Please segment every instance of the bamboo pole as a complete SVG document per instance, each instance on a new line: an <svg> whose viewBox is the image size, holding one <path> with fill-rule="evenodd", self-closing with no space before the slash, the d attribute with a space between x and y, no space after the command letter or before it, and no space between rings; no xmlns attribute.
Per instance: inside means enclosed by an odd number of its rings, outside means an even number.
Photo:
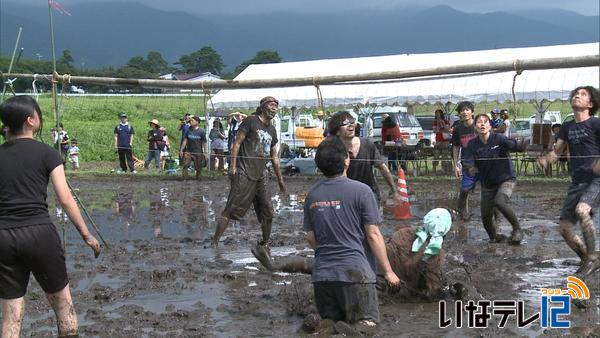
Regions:
<svg viewBox="0 0 600 338"><path fill-rule="evenodd" d="M22 27L19 27L19 28L14 48L12 53L11 60L9 66L8 73L11 73L14 64L16 52L17 49L19 44L22 31ZM4 83L1 97L1 101L4 101L4 98L6 90L7 84L9 84L10 79L7 78L7 82ZM12 90L12 86L11 84L11 88Z"/></svg>
<svg viewBox="0 0 600 338"><path fill-rule="evenodd" d="M61 75L69 78L71 83L80 83L119 86L134 86L146 88L170 88L207 90L212 89L243 89L308 86L319 85L350 84L355 81L362 85L366 81L396 80L408 78L431 76L464 74L469 76L475 73L498 72L568 68L574 68L600 66L600 54L583 56L554 58L529 59L484 63L437 67L419 69L383 72L346 75L322 76L282 79L246 80L222 80L190 82L174 80L137 79L79 76ZM7 76L30 79L34 79L34 74L7 74ZM48 79L53 77L50 75L41 75Z"/></svg>

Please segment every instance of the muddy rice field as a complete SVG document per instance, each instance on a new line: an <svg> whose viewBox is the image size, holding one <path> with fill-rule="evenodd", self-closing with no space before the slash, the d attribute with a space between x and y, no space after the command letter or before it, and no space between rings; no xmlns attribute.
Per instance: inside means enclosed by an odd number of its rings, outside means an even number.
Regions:
<svg viewBox="0 0 600 338"><path fill-rule="evenodd" d="M295 336L310 335L301 328L305 316L316 311L309 275L272 273L263 269L249 251L261 234L253 211L227 229L218 250L211 248L210 239L215 229L215 219L225 204L230 183L225 177L207 179L203 182L123 176L100 178L73 178L71 182L109 244L98 259L94 259L91 250L85 246L70 223L63 220L52 193L49 198L51 213L65 241L69 276L82 336L123 337L164 337ZM577 270L578 260L562 239L558 231L559 209L567 187L565 182L517 183L512 202L526 235L522 246L488 243L479 215L479 188L470 198L469 204L474 215L469 222L455 222L444 243L447 253L446 271L449 282L463 282L470 290L468 300L524 300L527 316L540 311L540 287L565 289L567 277ZM600 336L600 272L585 280L593 295L586 309L571 305L571 314L563 317L571 321L571 328L542 328L539 320L525 328L518 328L514 317L510 318L505 328L498 328L499 317L493 316L487 329L450 326L444 329L438 328L439 304L409 302L384 296L380 296L381 324L376 335L400 337L563 336ZM288 199L280 197L275 182L271 184L275 214L273 225L273 255L310 254L302 228L302 196L318 178L312 177L286 177L290 195ZM386 208L381 232L389 236L397 225L417 225L420 218L433 207L449 207L457 194L457 181L413 181L409 178L408 186L414 221L395 221ZM43 293L33 278L26 299L26 316L21 335L38 337L56 336L55 320ZM510 224L502 219L501 231L510 234ZM453 316L453 300L447 315ZM321 335L333 334L325 328Z"/></svg>

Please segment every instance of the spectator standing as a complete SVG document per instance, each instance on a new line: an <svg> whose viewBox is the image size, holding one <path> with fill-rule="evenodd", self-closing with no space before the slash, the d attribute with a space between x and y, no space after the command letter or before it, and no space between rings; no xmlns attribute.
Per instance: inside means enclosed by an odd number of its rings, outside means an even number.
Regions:
<svg viewBox="0 0 600 338"><path fill-rule="evenodd" d="M3 124L9 128L8 141L0 146L0 223L0 305L2 309L2 337L19 337L25 309L25 296L32 272L56 315L59 337L75 337L78 333L78 323L70 291L64 251L56 226L51 222L48 211L47 198L48 183L50 179L58 201L86 244L93 250L96 257L100 254L100 246L97 240L91 235L69 190L65 176L62 156L49 146L33 139L33 135L40 132L42 124L42 112L36 101L31 96L15 96L3 102L0 106L0 118Z"/></svg>
<svg viewBox="0 0 600 338"><path fill-rule="evenodd" d="M163 147L160 154L160 166L161 170L164 170L165 164L167 157L169 157L170 153L170 143L167 131L164 127L161 127L160 130L162 132L163 136Z"/></svg>
<svg viewBox="0 0 600 338"><path fill-rule="evenodd" d="M451 139L451 133L450 135L451 128L449 119L447 119L445 113L440 109L438 109L434 112L435 116L432 125L432 130L435 134L434 159L432 163L434 173L440 161L442 165L443 171L447 171L451 168L451 164L449 154L449 143Z"/></svg>
<svg viewBox="0 0 600 338"><path fill-rule="evenodd" d="M509 110L503 109L500 112L500 116L502 121L499 126L495 129L494 130L495 133L500 133L507 137L511 137L511 124L508 111Z"/></svg>
<svg viewBox="0 0 600 338"><path fill-rule="evenodd" d="M114 129L114 139L115 149L117 150L121 171L126 172L128 167L132 173L136 173L132 156L132 149L133 139L135 132L133 127L129 124L128 117L126 113L122 112L119 116L120 122Z"/></svg>
<svg viewBox="0 0 600 338"><path fill-rule="evenodd" d="M317 118L317 127L322 129L325 130L327 126L327 122L325 118L325 113L321 110L316 114Z"/></svg>
<svg viewBox="0 0 600 338"><path fill-rule="evenodd" d="M180 119L180 126L179 124L178 129L181 133L180 144L180 153L187 151L181 147L188 131L190 127L191 114L187 113L186 113L183 118ZM181 164L183 160L183 159L180 157L179 159Z"/></svg>
<svg viewBox="0 0 600 338"><path fill-rule="evenodd" d="M382 139L384 148L385 150L385 142L394 142L394 150L387 153L388 159L388 164L390 169L395 173L398 169L398 152L395 146L401 146L403 142L401 134L400 129L396 121L396 115L392 114L386 118L382 121Z"/></svg>
<svg viewBox="0 0 600 338"><path fill-rule="evenodd" d="M523 238L523 234L518 220L510 205L510 199L516 183L516 174L509 152L524 151L525 142L520 143L501 134L491 133L491 126L490 119L487 114L480 114L475 119L475 126L478 136L470 141L464 152L464 164L471 177L480 172L482 184L480 207L482 222L491 242L501 242L506 240L506 236L496 232L498 227L493 218L495 209L501 212L514 228L508 242L516 245L520 244Z"/></svg>
<svg viewBox="0 0 600 338"><path fill-rule="evenodd" d="M180 156L183 160L183 165L182 174L184 179L187 179L189 166L193 161L194 168L196 172L196 179L201 180L201 172L207 161L206 156L206 147L207 141L205 129L200 128L199 124L200 122L200 118L194 115L190 120L190 128L186 134L186 137L183 142L181 149Z"/></svg>
<svg viewBox="0 0 600 338"><path fill-rule="evenodd" d="M160 169L160 156L161 152L164 147L163 134L160 129L160 125L158 119L152 119L149 123L151 130L149 130L147 135L148 147L148 153L144 164L144 168L148 169L151 161L154 160L156 169Z"/></svg>
<svg viewBox="0 0 600 338"><path fill-rule="evenodd" d="M558 160L564 149L568 146L570 155L569 162L572 181L561 209L559 226L560 232L568 246L582 259L577 274L581 276L589 276L600 268L600 258L595 250L596 241L595 236L596 231L592 217L592 208L597 206L600 198L600 119L594 117L600 104L600 95L597 89L591 86L582 86L574 89L570 94L570 101L574 114L574 120L566 123L560 128L557 141L553 150L545 156L538 159L539 165L545 169ZM574 229L578 221L581 226L583 239L577 235Z"/></svg>
<svg viewBox="0 0 600 338"><path fill-rule="evenodd" d="M215 170L218 160L218 170L221 171L224 169L224 156L223 158L224 150L226 145L225 140L226 136L224 135L224 131L220 122L218 119L215 119L211 130L209 134L209 138L211 143L211 148L212 152L211 156L210 165L211 170Z"/></svg>
<svg viewBox="0 0 600 338"><path fill-rule="evenodd" d="M376 287L376 262L388 283L399 286L400 280L392 269L388 259L384 240L377 225L381 220L376 199L367 185L347 178L346 173L350 163L347 147L339 137L329 137L319 145L315 159L316 164L326 178L311 188L304 203L304 229L307 233L307 242L316 250L312 276L316 306L322 318L373 327L379 320L378 297Z"/></svg>
<svg viewBox="0 0 600 338"><path fill-rule="evenodd" d="M239 128L232 151L229 170L231 186L226 205L218 221L214 236L211 244L216 248L223 233L231 220L239 220L244 216L251 205L253 205L258 219L261 225L262 237L258 242L254 250L270 257L270 238L272 225L273 213L270 193L267 187L267 175L266 164L270 159L282 196L288 196L281 172L277 146L278 142L276 130L271 121L276 117L279 107L279 101L270 95L261 99L255 113L243 121Z"/></svg>
<svg viewBox="0 0 600 338"><path fill-rule="evenodd" d="M65 158L67 157L69 146L69 136L64 127L63 123L59 123L59 129L53 135L54 138L53 141L56 146L59 150L60 154Z"/></svg>
<svg viewBox="0 0 600 338"><path fill-rule="evenodd" d="M68 154L69 160L71 163L73 171L74 170L79 169L80 165L79 160L80 150L78 146L77 145L77 140L72 138L71 142L71 146L69 147Z"/></svg>
<svg viewBox="0 0 600 338"><path fill-rule="evenodd" d="M500 127L502 123L502 120L499 114L500 110L498 108L494 108L490 113L491 113L491 118L490 123L491 121L492 130L493 130Z"/></svg>

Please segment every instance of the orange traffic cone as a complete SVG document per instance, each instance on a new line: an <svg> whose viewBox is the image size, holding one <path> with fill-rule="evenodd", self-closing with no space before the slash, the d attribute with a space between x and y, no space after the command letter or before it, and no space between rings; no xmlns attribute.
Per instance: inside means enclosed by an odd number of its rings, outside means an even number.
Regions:
<svg viewBox="0 0 600 338"><path fill-rule="evenodd" d="M399 220L404 219L409 219L413 217L410 210L410 206L405 176L403 169L400 166L398 173L399 177L398 178L397 189L398 193L396 197L396 205L394 211L394 217Z"/></svg>

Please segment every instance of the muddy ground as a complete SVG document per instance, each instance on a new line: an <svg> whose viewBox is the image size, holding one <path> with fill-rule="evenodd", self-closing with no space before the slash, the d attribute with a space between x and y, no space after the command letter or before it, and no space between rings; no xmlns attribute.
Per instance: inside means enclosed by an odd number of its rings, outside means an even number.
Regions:
<svg viewBox="0 0 600 338"><path fill-rule="evenodd" d="M297 274L270 273L261 268L248 250L260 236L260 229L253 212L227 230L219 250L210 248L210 238L215 228L215 217L224 206L229 188L226 178L214 178L202 182L116 176L105 178L73 178L71 182L110 245L96 261L69 224L64 234L71 285L83 336L287 336L304 335L301 327L304 316L315 311L310 276ZM488 244L478 211L478 190L469 201L475 216L468 222L456 222L443 244L448 251L446 272L450 281L460 281L472 286L470 298L495 300L522 299L526 300L526 315L540 310L540 287L565 288L567 276L576 271L578 259L562 240L558 231L558 213L568 183L518 183L512 201L526 234L524 243L517 247L504 244ZM466 327L438 329L438 303L409 303L381 296L381 323L378 336L477 336L600 335L600 309L599 305L600 273L586 281L594 294L591 307L586 309L572 308L571 329L542 329L539 321L524 329L516 328L516 319L510 318L507 328L470 329ZM273 256L293 253L309 253L302 229L302 208L297 195L307 191L317 179L305 177L286 178L291 198L286 202L279 197L275 184L271 185L276 213L273 232ZM413 214L420 218L432 207L447 207L456 196L456 181L413 181L409 180L409 191ZM33 280L28 291L23 336L56 336L55 321L41 289ZM398 224L417 224L417 221L395 221L386 213L382 233L389 235ZM61 232L65 223L57 216L55 198L50 194L49 205ZM509 233L510 225L503 219L501 226L504 233ZM490 327L498 325L498 318L493 318Z"/></svg>

